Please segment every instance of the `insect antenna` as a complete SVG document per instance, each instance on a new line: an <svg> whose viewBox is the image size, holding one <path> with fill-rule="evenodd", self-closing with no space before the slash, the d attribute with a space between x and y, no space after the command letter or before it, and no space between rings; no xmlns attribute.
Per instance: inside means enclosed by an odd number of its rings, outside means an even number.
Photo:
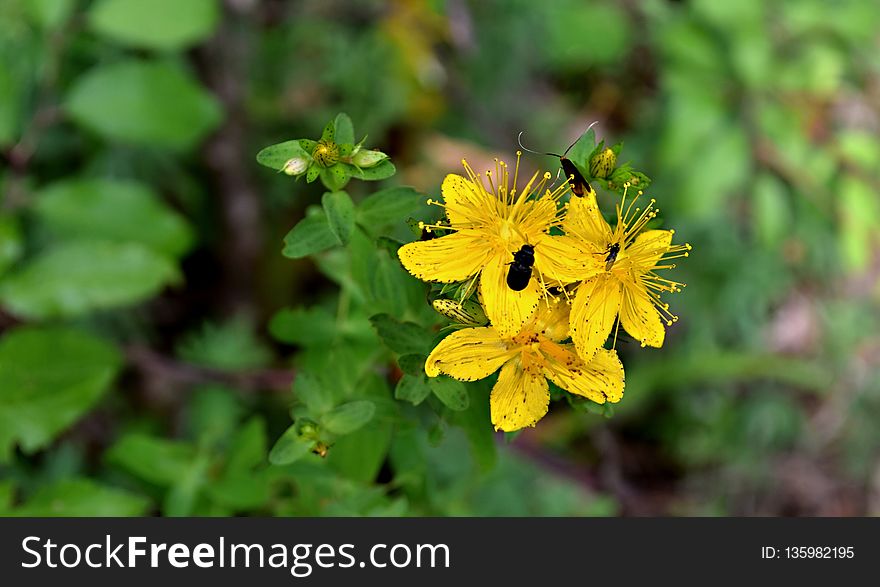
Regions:
<svg viewBox="0 0 880 587"><path fill-rule="evenodd" d="M517 141L520 148L527 152L539 155L545 155L558 157L562 157L565 155L560 155L555 153L547 152L540 152L527 148L522 144L521 137L524 132L525 131L521 131L518 135Z"/></svg>

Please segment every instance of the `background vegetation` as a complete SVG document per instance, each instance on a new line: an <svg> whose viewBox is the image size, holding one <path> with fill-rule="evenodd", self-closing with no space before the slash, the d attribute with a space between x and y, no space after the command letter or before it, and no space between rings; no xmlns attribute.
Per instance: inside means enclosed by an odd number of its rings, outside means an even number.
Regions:
<svg viewBox="0 0 880 587"><path fill-rule="evenodd" d="M553 2L440 0L351 1L209 0L4 0L0 13L0 513L35 515L867 515L880 513L880 199L880 8L871 1L557 0ZM538 427L507 441L490 433L486 393L461 397L448 390L396 391L416 342L380 335L405 330L367 318L381 311L428 328L438 321L388 249L388 237L404 238L408 228L363 204L374 190L413 186L393 193L419 204L465 156L479 170L495 155L511 158L519 130L533 148L559 151L596 119L599 138L625 141L623 157L655 179L651 189L668 221L695 249L676 274L690 286L669 300L680 318L660 351L621 342L627 373L626 395L610 417L558 401ZM341 110L351 115L359 138L391 155L398 174L377 184L353 181L347 189L358 206L347 235L310 260L282 257L284 235L307 214L320 216L322 188L260 167L254 157L263 146L299 137L315 138ZM315 420L330 447L324 459L290 441L291 412ZM354 401L372 404L368 424L357 429L359 416L337 409ZM551 167L555 159L531 158L527 165Z"/></svg>

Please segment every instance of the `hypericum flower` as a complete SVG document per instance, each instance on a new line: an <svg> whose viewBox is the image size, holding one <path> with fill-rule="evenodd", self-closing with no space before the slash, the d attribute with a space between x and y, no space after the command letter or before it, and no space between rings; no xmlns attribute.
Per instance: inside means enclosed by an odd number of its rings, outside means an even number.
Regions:
<svg viewBox="0 0 880 587"><path fill-rule="evenodd" d="M552 191L546 187L551 175L535 173L519 193L516 186L521 154L519 151L511 185L507 164L496 160L496 173L486 172L488 189L480 177L463 161L468 178L453 174L447 175L442 185L443 202L427 201L445 208L448 224L421 225L425 230L441 229L451 233L439 238L406 244L399 249L399 257L404 267L421 280L448 283L464 281L479 274L480 290L487 315L498 332L505 335L516 334L534 312L549 280L559 281L558 275L576 273L571 267L561 267L558 261L572 258L578 250L565 239L548 235L551 227L559 225L562 216L557 201L570 189L565 182ZM524 244L534 248L534 272L524 290L515 291L507 285L507 275L515 254Z"/></svg>
<svg viewBox="0 0 880 587"><path fill-rule="evenodd" d="M568 336L569 305L554 298L540 302L540 307L529 322L515 335L505 336L492 326L459 330L445 338L433 349L425 363L426 375L433 377L443 373L462 381L473 381L487 377L501 367L500 374L490 396L491 421L496 430L513 431L534 424L548 412L549 394L548 379L567 391L598 403L617 402L622 398L624 387L624 369L615 351L600 349L589 362L582 361L572 344L561 344Z"/></svg>
<svg viewBox="0 0 880 587"><path fill-rule="evenodd" d="M572 340L582 358L588 360L604 345L618 316L620 325L644 346L661 347L665 336L665 327L676 321L677 317L669 312L669 305L660 299L660 292L679 292L684 284L666 279L656 274L656 270L674 268L668 261L678 257L687 257L691 248L690 244L672 245L673 230L642 230L657 213L653 198L644 209L633 208L641 192L627 204L627 188L617 209L617 223L613 231L600 213L594 193L581 198L571 199L563 227L567 236L573 238L583 249L581 254L584 259L591 259L591 269L584 274L573 301L570 322Z"/></svg>

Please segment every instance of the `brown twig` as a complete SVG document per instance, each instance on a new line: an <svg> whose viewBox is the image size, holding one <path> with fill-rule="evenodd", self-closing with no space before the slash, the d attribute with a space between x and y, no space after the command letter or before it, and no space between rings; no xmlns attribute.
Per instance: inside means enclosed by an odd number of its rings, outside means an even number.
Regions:
<svg viewBox="0 0 880 587"><path fill-rule="evenodd" d="M212 384L223 384L238 390L253 393L264 391L289 393L294 376L293 369L267 369L238 372L225 371L178 361L145 346L134 345L125 348L125 354L129 367L140 374L152 386L165 389L189 388L197 385Z"/></svg>
<svg viewBox="0 0 880 587"><path fill-rule="evenodd" d="M220 201L225 235L223 241L224 281L221 293L226 310L251 316L256 313L257 266L261 255L263 234L260 197L250 177L250 166L254 153L246 152L248 121L244 100L246 88L242 81L245 77L250 46L242 31L242 20L248 18L255 4L229 1L224 21L215 37L200 50L196 57L206 83L220 100L226 112L224 124L206 145L203 155L207 165L212 171L216 191Z"/></svg>

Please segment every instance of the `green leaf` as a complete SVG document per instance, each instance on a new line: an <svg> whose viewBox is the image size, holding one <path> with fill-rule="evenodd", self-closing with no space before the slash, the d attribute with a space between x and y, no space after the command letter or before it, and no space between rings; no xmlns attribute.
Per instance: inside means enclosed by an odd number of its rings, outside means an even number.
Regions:
<svg viewBox="0 0 880 587"><path fill-rule="evenodd" d="M418 405L424 401L431 393L431 388L424 373L420 375L414 375L405 373L398 382L395 388L395 398L399 400L411 402L414 405Z"/></svg>
<svg viewBox="0 0 880 587"><path fill-rule="evenodd" d="M193 232L182 216L164 204L148 186L136 182L105 179L80 179L58 182L43 190L38 197L35 208L38 216L50 229L63 236L98 238L121 241L130 241L140 243L160 253L177 258L189 249L193 241Z"/></svg>
<svg viewBox="0 0 880 587"><path fill-rule="evenodd" d="M183 49L208 38L213 32L219 21L220 13L216 0L153 0L146 2L139 0L99 0L91 6L88 15L89 24L95 32L109 39L132 47L172 51Z"/></svg>
<svg viewBox="0 0 880 587"><path fill-rule="evenodd" d="M309 139L298 139L297 141L303 151L310 156L314 151L317 146L317 141Z"/></svg>
<svg viewBox="0 0 880 587"><path fill-rule="evenodd" d="M411 214L422 204L424 196L411 187L396 187L378 191L365 199L357 207L356 219L358 223L374 235L382 228L403 222L404 218Z"/></svg>
<svg viewBox="0 0 880 587"><path fill-rule="evenodd" d="M272 318L269 324L269 330L273 337L282 342L307 346L330 345L336 336L336 317L323 308L319 307L312 308L285 308L276 313Z"/></svg>
<svg viewBox="0 0 880 587"><path fill-rule="evenodd" d="M372 401L366 400L357 400L339 406L324 415L321 419L321 423L331 432L335 434L344 435L349 434L359 429L372 419L375 412L375 405Z"/></svg>
<svg viewBox="0 0 880 587"><path fill-rule="evenodd" d="M67 21L75 7L75 0L31 0L24 3L24 7L28 10L31 18L37 25L46 30L50 30L55 29Z"/></svg>
<svg viewBox="0 0 880 587"><path fill-rule="evenodd" d="M321 141L330 142L335 142L335 120L328 123L323 129L321 137Z"/></svg>
<svg viewBox="0 0 880 587"><path fill-rule="evenodd" d="M195 447L187 443L158 438L139 433L132 433L123 437L106 452L105 458L109 464L119 467L139 478L159 486L166 487L171 486L187 476L197 456Z"/></svg>
<svg viewBox="0 0 880 587"><path fill-rule="evenodd" d="M401 315L406 311L408 286L412 283L412 278L401 266L396 256L392 257L387 250L381 249L375 252L375 265L372 269L370 284L370 291L376 304L376 309L385 309L395 315Z"/></svg>
<svg viewBox="0 0 880 587"><path fill-rule="evenodd" d="M25 504L10 513L15 516L34 517L124 517L141 516L146 514L149 504L149 499L116 488L96 483L88 479L63 479L50 485L40 487Z"/></svg>
<svg viewBox="0 0 880 587"><path fill-rule="evenodd" d="M276 465L286 465L301 459L310 453L315 443L313 440L301 438L298 433L298 426L295 424L289 427L274 445L269 454L269 463Z"/></svg>
<svg viewBox="0 0 880 587"><path fill-rule="evenodd" d="M425 376L424 367L427 356L420 354L406 354L408 355L403 355L398 358L398 364L401 370L408 375L417 376Z"/></svg>
<svg viewBox="0 0 880 587"><path fill-rule="evenodd" d="M227 471L247 471L265 462L267 449L266 442L266 424L261 416L253 416L239 429L232 441L227 463Z"/></svg>
<svg viewBox="0 0 880 587"><path fill-rule="evenodd" d="M491 424L489 402L483 394L483 400L470 402L466 409L454 413L452 421L464 430L476 461L482 470L490 470L497 460L497 453L494 430Z"/></svg>
<svg viewBox="0 0 880 587"><path fill-rule="evenodd" d="M401 322L387 314L376 314L369 319L384 343L392 350L400 354L409 354L414 353L427 354L431 338L430 333L420 326L411 322Z"/></svg>
<svg viewBox="0 0 880 587"><path fill-rule="evenodd" d="M21 231L16 217L10 215L0 214L0 277L2 277L6 272L21 256L23 252L23 244Z"/></svg>
<svg viewBox="0 0 880 587"><path fill-rule="evenodd" d="M445 405L452 410L457 411L461 411L467 409L470 402L467 390L463 383L457 380L444 376L428 378L428 384L436 397Z"/></svg>
<svg viewBox="0 0 880 587"><path fill-rule="evenodd" d="M390 178L396 173L396 168L391 162L391 161L387 159L372 167L366 168L356 168L352 166L353 169L352 176L358 179L370 181L375 181Z"/></svg>
<svg viewBox="0 0 880 587"><path fill-rule="evenodd" d="M348 115L344 113L339 113L336 117L334 122L335 134L334 141L338 144L353 144L355 141L352 121Z"/></svg>
<svg viewBox="0 0 880 587"><path fill-rule="evenodd" d="M757 233L762 242L766 245L772 247L779 245L789 232L792 222L788 201L788 197L784 184L774 176L764 173L759 176L752 191L754 200L753 216Z"/></svg>
<svg viewBox="0 0 880 587"><path fill-rule="evenodd" d="M68 95L66 108L76 122L110 140L184 150L192 147L221 122L221 109L215 98L201 87L190 77L178 69L162 63L128 60L99 66L79 77Z"/></svg>
<svg viewBox="0 0 880 587"><path fill-rule="evenodd" d="M308 183L314 182L318 177L321 174L322 170L317 164L312 164L308 169L306 175L306 179Z"/></svg>
<svg viewBox="0 0 880 587"><path fill-rule="evenodd" d="M324 413L331 409L334 404L334 396L322 383L317 376L310 371L300 369L296 375L294 380L292 389L295 397L305 404L310 411L315 415Z"/></svg>
<svg viewBox="0 0 880 587"><path fill-rule="evenodd" d="M328 224L330 229L337 238L341 244L345 245L349 242L354 225L355 212L354 205L349 195L343 191L325 193L322 198L322 205L327 218Z"/></svg>
<svg viewBox="0 0 880 587"><path fill-rule="evenodd" d="M348 183L352 174L350 170L350 166L340 163L338 163L328 168L320 170L320 176L326 188L335 192L343 189Z"/></svg>
<svg viewBox="0 0 880 587"><path fill-rule="evenodd" d="M331 229L326 215L322 211L307 216L296 225L284 238L285 245L282 254L289 258L301 258L340 245L340 241Z"/></svg>
<svg viewBox="0 0 880 587"><path fill-rule="evenodd" d="M85 241L60 244L39 256L19 270L8 276L0 286L0 300L14 313L23 317L40 319L78 316L94 310L125 306L143 301L160 291L163 287L179 278L179 273L171 261L140 245L132 243L92 242Z"/></svg>
<svg viewBox="0 0 880 587"><path fill-rule="evenodd" d="M114 348L101 340L79 331L57 328L25 327L8 332L0 341L0 461L4 460L12 444L17 442L26 453L31 453L47 445L54 437L76 421L93 406L108 388L121 365L121 357Z"/></svg>
<svg viewBox="0 0 880 587"><path fill-rule="evenodd" d="M0 146L10 145L16 141L19 136L22 118L22 80L11 68L0 62Z"/></svg>
<svg viewBox="0 0 880 587"><path fill-rule="evenodd" d="M300 145L300 140L291 140L266 147L259 151L256 157L257 162L266 167L268 167L277 171L281 171L289 160L296 157L306 156L311 157Z"/></svg>

